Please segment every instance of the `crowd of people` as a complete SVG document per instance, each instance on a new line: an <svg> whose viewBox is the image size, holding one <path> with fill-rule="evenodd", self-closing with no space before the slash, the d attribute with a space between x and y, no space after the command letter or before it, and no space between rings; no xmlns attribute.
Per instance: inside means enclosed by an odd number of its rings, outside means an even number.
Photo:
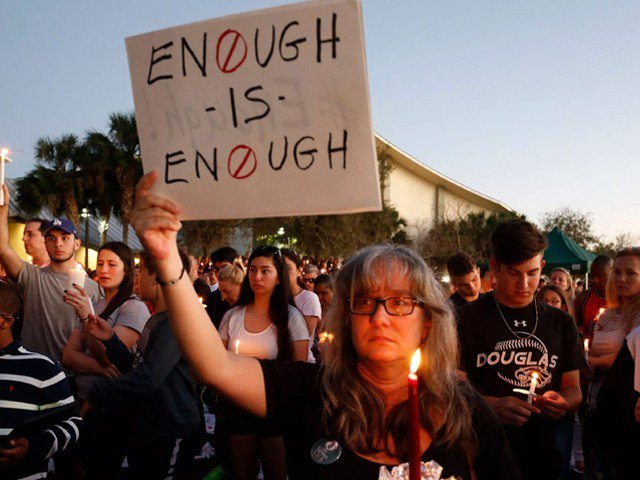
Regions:
<svg viewBox="0 0 640 480"><path fill-rule="evenodd" d="M8 208L0 205L0 258L8 281L0 283L0 477L10 479L45 478L53 460L56 479L153 479L194 478L194 460L207 441L216 449L208 478L258 479L403 479L411 448L419 448L424 471L435 468L442 479L565 479L577 470L588 478L627 479L640 477L634 461L640 435L640 248L620 250L615 259L601 255L592 263L587 285L579 286L569 271L558 267L544 277L546 238L534 225L521 219L501 223L492 234L490 263L482 266L464 252L453 253L446 265L451 283L443 284L422 258L409 247L382 245L367 247L347 258L313 259L286 248L260 246L244 257L228 245L214 250L207 259L190 256L177 245L180 206L149 191L157 175L153 171L139 182L132 223L145 249L137 266L132 251L122 242L108 242L99 249L94 277L83 279L74 255L81 246L74 224L65 218L27 221L22 240L32 261L23 261L9 244ZM407 378L411 356L418 348L423 359L417 370L419 417L418 446L410 446Z"/></svg>

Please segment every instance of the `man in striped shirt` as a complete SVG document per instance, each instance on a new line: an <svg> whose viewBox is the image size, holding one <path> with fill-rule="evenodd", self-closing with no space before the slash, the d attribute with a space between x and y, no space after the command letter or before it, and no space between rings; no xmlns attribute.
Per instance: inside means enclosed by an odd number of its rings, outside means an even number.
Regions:
<svg viewBox="0 0 640 480"><path fill-rule="evenodd" d="M60 364L44 355L26 350L14 336L14 332L20 332L22 301L16 290L10 285L0 283L0 478L24 480L46 478L48 460L58 453L67 449L78 441L82 420L73 410L74 400Z"/></svg>

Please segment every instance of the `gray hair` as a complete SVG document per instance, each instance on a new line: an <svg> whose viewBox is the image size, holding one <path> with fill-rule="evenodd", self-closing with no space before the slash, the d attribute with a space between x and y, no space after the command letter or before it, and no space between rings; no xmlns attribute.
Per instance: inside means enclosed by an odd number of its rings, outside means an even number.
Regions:
<svg viewBox="0 0 640 480"><path fill-rule="evenodd" d="M423 307L425 313L424 322L429 334L421 349L423 361L418 373L421 390L420 403L422 412L430 412L421 418L421 425L443 444L461 444L470 458L475 453L476 441L472 426L469 398L469 386L458 378L459 349L455 317L451 306L432 270L416 252L404 246L379 245L362 249L346 262L336 278L335 296L326 321L326 328L334 337L325 349L325 367L321 382L324 401L323 421L326 429L356 452L365 454L377 451L383 441L388 453L403 458L408 455L408 425L406 403L399 405L386 414L382 393L361 378L357 371L358 357L351 339L350 298L355 294L374 290L381 284L390 284L398 275L409 280L411 294ZM391 452L385 442L390 433L396 450ZM434 412L442 422L433 424Z"/></svg>

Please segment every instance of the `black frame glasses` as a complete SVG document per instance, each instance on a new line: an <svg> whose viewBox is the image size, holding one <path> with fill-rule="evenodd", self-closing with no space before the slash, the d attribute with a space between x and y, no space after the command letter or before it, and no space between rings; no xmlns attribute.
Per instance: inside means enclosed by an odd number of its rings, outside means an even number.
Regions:
<svg viewBox="0 0 640 480"><path fill-rule="evenodd" d="M356 296L349 299L350 308L351 314L364 315L373 315L377 309L379 304L382 304L387 314L394 316L400 316L409 315L413 312L416 305L421 305L421 303L412 297L404 296L396 296L379 299L365 296Z"/></svg>

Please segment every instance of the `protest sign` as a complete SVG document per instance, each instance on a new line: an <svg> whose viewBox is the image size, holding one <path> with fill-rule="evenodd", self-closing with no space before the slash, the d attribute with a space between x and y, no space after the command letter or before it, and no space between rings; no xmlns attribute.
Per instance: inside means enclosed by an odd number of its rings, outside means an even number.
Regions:
<svg viewBox="0 0 640 480"><path fill-rule="evenodd" d="M155 169L160 173L153 190L178 202L183 208L183 219L220 219L361 212L381 209L380 189L372 127L364 48L362 12L359 0L324 0L291 5L190 24L130 37L126 39L144 171Z"/></svg>

